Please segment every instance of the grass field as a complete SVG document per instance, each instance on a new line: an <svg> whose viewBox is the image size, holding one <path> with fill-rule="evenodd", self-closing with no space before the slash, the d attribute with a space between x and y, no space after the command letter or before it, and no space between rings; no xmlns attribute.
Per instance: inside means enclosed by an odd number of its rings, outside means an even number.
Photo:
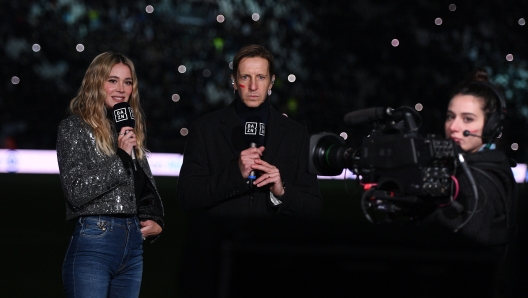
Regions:
<svg viewBox="0 0 528 298"><path fill-rule="evenodd" d="M3 285L1 292L3 297L62 297L61 263L73 228L73 222L65 222L64 199L58 175L0 174L0 183L2 210L0 233L4 263L2 267ZM165 206L166 218L166 227L162 236L156 243L144 245L145 267L141 297L179 297L179 283L186 239L188 220L175 201L177 177L157 177L156 181ZM355 191L353 182L347 182L346 188L343 181L327 180L320 180L320 186L324 201L322 220L343 228L343 234L349 234L355 223L365 223L358 201L359 192ZM521 223L520 235L526 238L527 198L526 185L521 185L519 208ZM521 248L526 249L526 240L521 240ZM528 264L525 256L518 261ZM353 193L349 195L347 188Z"/></svg>

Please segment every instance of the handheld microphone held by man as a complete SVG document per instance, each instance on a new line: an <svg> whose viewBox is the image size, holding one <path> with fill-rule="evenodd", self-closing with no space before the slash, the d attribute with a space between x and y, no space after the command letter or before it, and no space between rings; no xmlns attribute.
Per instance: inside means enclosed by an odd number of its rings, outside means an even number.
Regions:
<svg viewBox="0 0 528 298"><path fill-rule="evenodd" d="M133 111L128 102L121 102L114 105L113 110L113 118L115 125L116 129L118 132L124 127L130 127L135 128L135 119ZM134 146L131 153L132 163L135 171L137 171L136 160L135 148Z"/></svg>
<svg viewBox="0 0 528 298"><path fill-rule="evenodd" d="M244 127L244 136L246 141L247 141L250 148L254 148L258 145L263 145L265 137L265 125L260 117L256 116L249 116L246 120ZM255 171L251 171L248 178L251 180L255 180L256 178Z"/></svg>

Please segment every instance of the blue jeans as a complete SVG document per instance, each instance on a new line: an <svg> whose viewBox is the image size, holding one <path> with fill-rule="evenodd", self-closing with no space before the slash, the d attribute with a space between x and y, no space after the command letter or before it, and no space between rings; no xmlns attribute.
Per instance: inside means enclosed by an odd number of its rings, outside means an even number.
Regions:
<svg viewBox="0 0 528 298"><path fill-rule="evenodd" d="M139 221L136 216L124 217L104 216L87 216L79 218L63 263L63 280L66 297L98 297L102 298L111 297L139 297L143 267L143 257L142 238Z"/></svg>

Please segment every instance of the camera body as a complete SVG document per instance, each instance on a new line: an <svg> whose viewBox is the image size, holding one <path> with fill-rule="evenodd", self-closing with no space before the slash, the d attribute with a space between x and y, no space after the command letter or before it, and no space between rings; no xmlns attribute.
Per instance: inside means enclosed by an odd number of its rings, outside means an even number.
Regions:
<svg viewBox="0 0 528 298"><path fill-rule="evenodd" d="M425 200L431 200L437 197L449 196L451 183L450 176L453 172L454 158L454 143L449 140L437 138L433 135L423 137L401 134L390 134L364 138L359 154L357 173L363 177L363 183L376 183L380 189L396 190L403 195L412 195Z"/></svg>
<svg viewBox="0 0 528 298"><path fill-rule="evenodd" d="M451 175L455 173L455 146L454 141L432 135L420 136L417 132L418 128L415 119L420 119L418 114L413 109L405 107L394 110L389 108L377 110L373 117L363 117L363 121L369 121L375 126L369 136L363 138L360 148L351 148L346 146L343 138L331 133L321 133L311 136L309 169L311 173L326 176L333 176L341 174L344 169L348 169L357 175L363 188L362 209L371 211L375 210L394 214L398 213L411 217L416 217L420 205L426 204L430 205L448 203L451 197L452 185Z"/></svg>

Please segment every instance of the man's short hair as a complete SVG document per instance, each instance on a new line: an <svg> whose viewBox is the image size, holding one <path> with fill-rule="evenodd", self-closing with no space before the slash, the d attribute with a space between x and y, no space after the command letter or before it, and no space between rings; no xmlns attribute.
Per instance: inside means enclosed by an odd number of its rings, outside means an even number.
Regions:
<svg viewBox="0 0 528 298"><path fill-rule="evenodd" d="M261 45L251 44L243 47L238 51L233 60L233 75L236 77L238 70L238 66L241 60L245 58L251 57L260 57L265 59L268 61L270 78L275 74L274 67L274 58L271 52Z"/></svg>

